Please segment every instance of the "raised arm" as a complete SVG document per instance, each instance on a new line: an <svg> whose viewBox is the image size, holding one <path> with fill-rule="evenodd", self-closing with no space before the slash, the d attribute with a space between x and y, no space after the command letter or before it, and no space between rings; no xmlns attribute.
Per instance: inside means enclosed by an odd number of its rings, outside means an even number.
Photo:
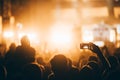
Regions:
<svg viewBox="0 0 120 80"><path fill-rule="evenodd" d="M90 44L89 48L92 52L96 53L99 58L101 61L105 69L109 70L111 67L111 66L108 60L105 58L100 49L98 46L92 43L88 43Z"/></svg>

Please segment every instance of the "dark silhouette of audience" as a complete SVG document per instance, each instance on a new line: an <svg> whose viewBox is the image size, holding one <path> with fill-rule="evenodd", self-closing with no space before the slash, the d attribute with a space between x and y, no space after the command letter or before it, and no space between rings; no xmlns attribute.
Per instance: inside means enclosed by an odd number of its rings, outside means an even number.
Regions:
<svg viewBox="0 0 120 80"><path fill-rule="evenodd" d="M118 58L114 56L109 56L108 59L111 65L111 68L108 74L106 75L105 79L108 80L120 80L120 75L117 74L120 74L120 66Z"/></svg>
<svg viewBox="0 0 120 80"><path fill-rule="evenodd" d="M116 70L110 73L109 74L106 79L105 77L105 80L120 80L120 65Z"/></svg>
<svg viewBox="0 0 120 80"><path fill-rule="evenodd" d="M27 36L23 36L21 39L21 45L18 45L15 50L13 58L13 61L11 65L12 67L11 68L12 72L12 76L11 74L9 78L8 76L8 80L11 79L11 80L15 80L19 78L20 79L19 77L21 76L21 72L23 67L24 67L24 65L31 63L35 61L35 49L30 46L30 42Z"/></svg>
<svg viewBox="0 0 120 80"><path fill-rule="evenodd" d="M49 63L45 63L42 57L37 57L37 63L41 65L43 65L44 68L43 73L43 80L47 80L48 78L48 76L51 72L50 64Z"/></svg>
<svg viewBox="0 0 120 80"><path fill-rule="evenodd" d="M0 65L0 80L6 80L7 75L7 71L5 67L2 65Z"/></svg>
<svg viewBox="0 0 120 80"><path fill-rule="evenodd" d="M16 44L15 43L11 43L11 44L8 51L6 52L5 57L5 62L6 64L9 63L10 60L12 59L16 49Z"/></svg>
<svg viewBox="0 0 120 80"><path fill-rule="evenodd" d="M43 71L40 65L39 64L31 63L30 64L26 64L23 69L22 72L22 80L43 80Z"/></svg>
<svg viewBox="0 0 120 80"><path fill-rule="evenodd" d="M88 65L84 65L80 71L79 74L79 80L93 80L92 73L92 68Z"/></svg>
<svg viewBox="0 0 120 80"><path fill-rule="evenodd" d="M98 63L94 61L90 61L90 63L89 61L87 65L89 65L90 66L92 70L91 71L91 76L93 80L102 80L101 77L102 77L101 72L101 71L100 67Z"/></svg>
<svg viewBox="0 0 120 80"><path fill-rule="evenodd" d="M12 74L13 74L12 71L13 73L13 68L14 60L13 60L16 48L16 47L15 43L11 43L11 44L8 51L6 53L4 59L4 64L7 70L7 72L8 75L7 75L9 79Z"/></svg>
<svg viewBox="0 0 120 80"><path fill-rule="evenodd" d="M110 61L111 66L111 70L113 70L117 68L118 65L119 67L119 61L117 57L113 56L109 56L108 59L109 63Z"/></svg>
<svg viewBox="0 0 120 80"><path fill-rule="evenodd" d="M21 69L22 67L23 66L28 63L34 62L35 60L35 49L30 46L30 42L27 36L23 36L21 40L21 45L17 46L15 52L14 56L15 62L15 66L17 69Z"/></svg>
<svg viewBox="0 0 120 80"><path fill-rule="evenodd" d="M21 39L21 45L16 46L16 44L14 43L12 43L7 51L3 57L3 52L0 57L2 57L0 60L0 80L120 80L120 64L119 62L120 58L119 49L117 49L114 55L108 55L106 56L98 46L92 43L89 43L89 48L87 49L91 51L93 55L89 55L84 54L84 51L80 53L85 55L83 56L84 55L79 56L79 59L75 65L72 64L74 64L72 58L68 58L68 57L62 54L57 54L47 63L45 62L43 57L39 55L39 56L36 57L36 52L34 48L30 45L30 42L27 36L23 36ZM109 54L109 52L106 53ZM87 55L87 59L86 57Z"/></svg>
<svg viewBox="0 0 120 80"><path fill-rule="evenodd" d="M49 76L49 79L47 80L70 80L68 76L68 70L69 72L68 65L68 60L64 55L60 54L59 55L55 55L51 60L50 62L51 64L51 68L53 72L53 74L52 72Z"/></svg>
<svg viewBox="0 0 120 80"><path fill-rule="evenodd" d="M69 72L68 73L71 80L78 80L79 79L78 75L79 77L79 69L75 66L73 64L71 59L69 57L68 59L68 66Z"/></svg>

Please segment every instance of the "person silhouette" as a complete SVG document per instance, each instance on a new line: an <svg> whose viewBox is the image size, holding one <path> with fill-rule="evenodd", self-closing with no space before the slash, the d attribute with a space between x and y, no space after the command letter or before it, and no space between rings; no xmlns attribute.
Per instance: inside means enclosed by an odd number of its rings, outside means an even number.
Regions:
<svg viewBox="0 0 120 80"><path fill-rule="evenodd" d="M15 74L13 74L18 76L17 73L20 74L22 70L22 69L24 66L25 65L31 63L35 61L35 49L30 46L30 42L27 36L23 36L21 39L21 45L19 45L17 46L15 52L14 56L13 60L14 58L13 70Z"/></svg>
<svg viewBox="0 0 120 80"><path fill-rule="evenodd" d="M68 76L69 74L68 75L69 70L68 66L68 62L67 58L63 55L61 54L57 54L59 55L56 55L52 58L50 62L52 71L54 72L50 74L48 78L48 80L70 80Z"/></svg>

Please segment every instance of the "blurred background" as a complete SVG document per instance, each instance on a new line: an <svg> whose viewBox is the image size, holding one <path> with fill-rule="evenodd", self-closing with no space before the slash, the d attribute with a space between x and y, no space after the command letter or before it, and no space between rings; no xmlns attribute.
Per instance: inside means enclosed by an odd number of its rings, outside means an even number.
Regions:
<svg viewBox="0 0 120 80"><path fill-rule="evenodd" d="M96 44L101 47L105 46L104 45L108 46L111 53L113 52L114 48L116 48L120 47L120 0L0 0L0 44L4 43L8 46L13 42L14 42L18 45L20 44L20 40L23 35L27 35L31 41L31 45L34 46L38 53L41 52L47 53L51 52L55 53L56 51L60 52L65 53L68 51L72 53L73 52L77 51L80 47L80 43L85 43L92 42Z"/></svg>

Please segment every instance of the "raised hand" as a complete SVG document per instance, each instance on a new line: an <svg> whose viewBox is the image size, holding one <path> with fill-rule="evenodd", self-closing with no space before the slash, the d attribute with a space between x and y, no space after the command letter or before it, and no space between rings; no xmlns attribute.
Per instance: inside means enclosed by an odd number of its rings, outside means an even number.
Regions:
<svg viewBox="0 0 120 80"><path fill-rule="evenodd" d="M107 61L107 57L106 59L98 46L90 42L89 45L89 50L93 51L92 52L96 53L99 58L101 61L103 65L106 70L109 70L111 66L108 60Z"/></svg>
<svg viewBox="0 0 120 80"><path fill-rule="evenodd" d="M95 53L97 54L101 53L101 52L100 48L96 45L90 42L89 45L89 50L90 50Z"/></svg>

